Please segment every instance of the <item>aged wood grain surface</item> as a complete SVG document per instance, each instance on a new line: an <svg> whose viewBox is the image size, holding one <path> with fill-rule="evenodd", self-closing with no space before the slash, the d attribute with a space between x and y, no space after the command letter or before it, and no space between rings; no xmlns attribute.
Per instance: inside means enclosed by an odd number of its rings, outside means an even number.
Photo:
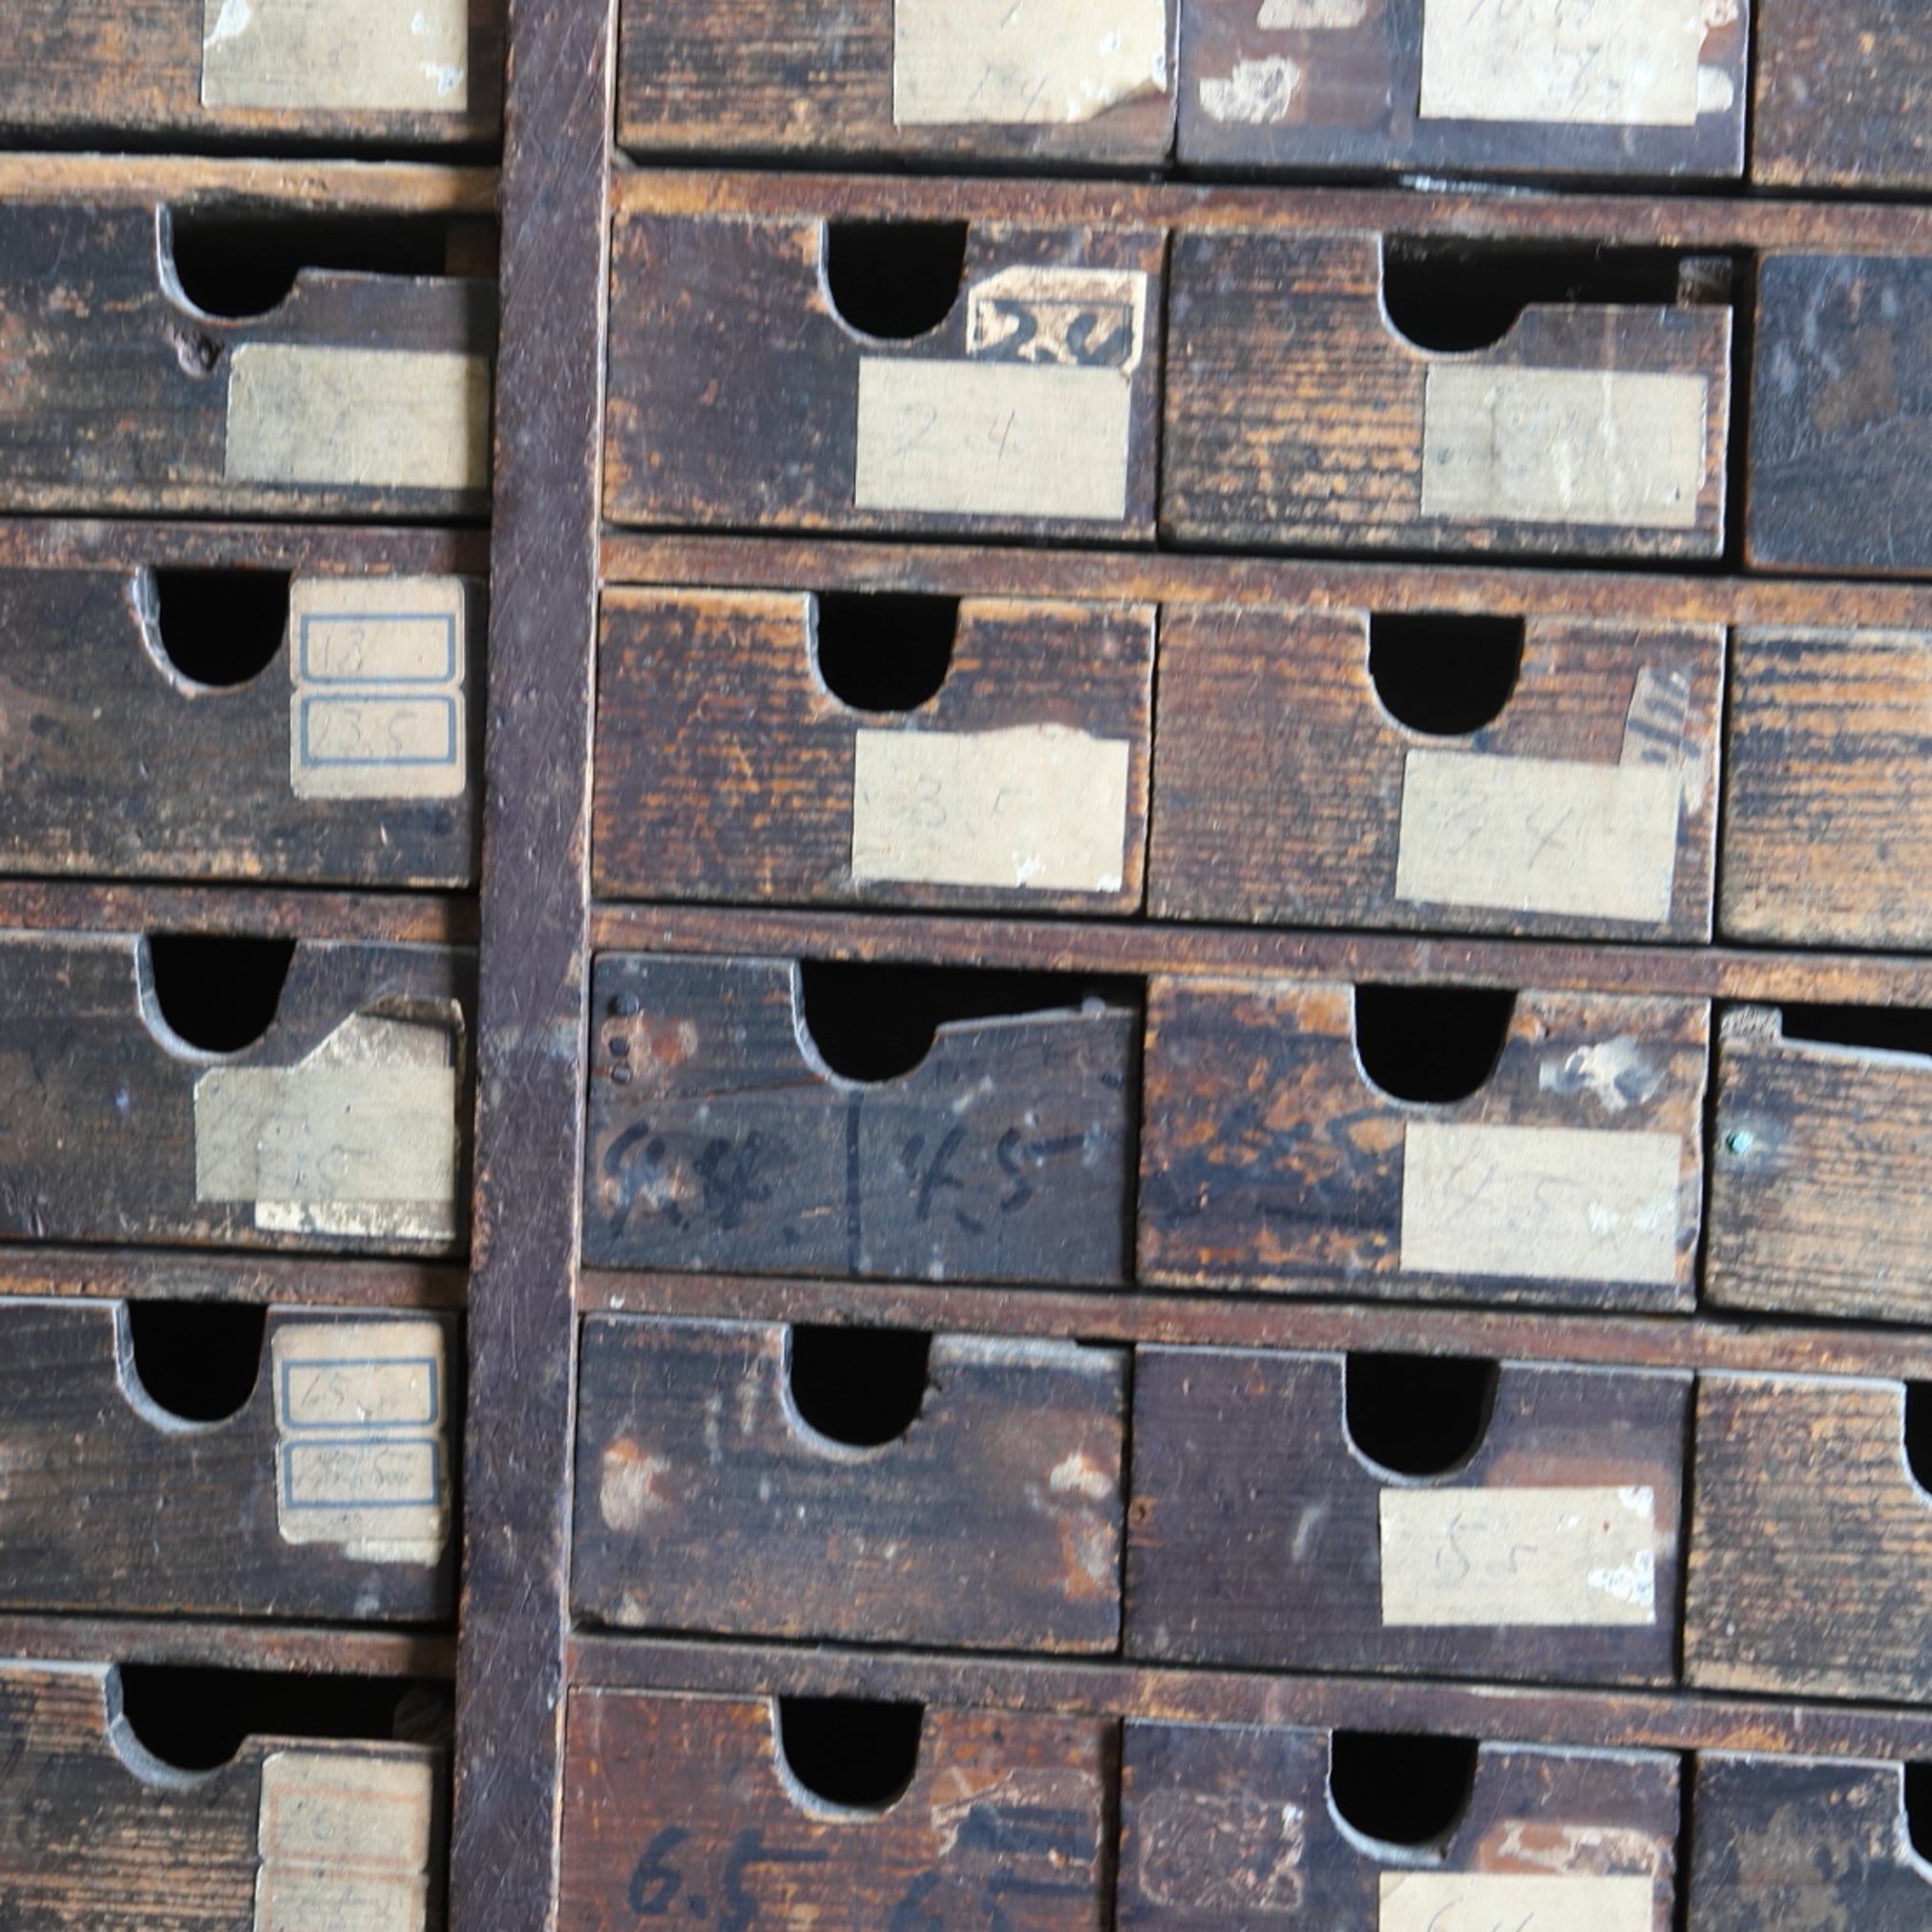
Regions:
<svg viewBox="0 0 1932 1932"><path fill-rule="evenodd" d="M1130 1657L1292 1670L1372 1670L1552 1681L1670 1684L1675 1672L1679 1480L1687 1445L1690 1379L1688 1376L1502 1363L1486 1429L1467 1461L1429 1484L1447 1509L1465 1499L1476 1516L1487 1491L1544 1487L1649 1490L1655 1564L1652 1616L1640 1622L1537 1626L1526 1576L1521 1597L1525 1621L1402 1625L1384 1621L1384 1547L1377 1513L1385 1494L1416 1484L1366 1462L1345 1425L1345 1357L1142 1347L1136 1354L1126 1652Z"/></svg>
<svg viewBox="0 0 1932 1932"><path fill-rule="evenodd" d="M912 1785L886 1811L844 1810L804 1797L782 1767L769 1703L576 1690L569 1704L559 1925L565 1932L621 1927L660 1915L698 1925L857 1926L1003 1925L1020 1932L1104 1926L1113 1852L1109 1795L1116 1755L1113 1727L1092 1720L928 1708Z"/></svg>
<svg viewBox="0 0 1932 1932"><path fill-rule="evenodd" d="M1831 1378L1710 1376L1699 1386L1685 1654L1687 1678L1702 1687L1836 1697L1925 1699L1932 1685L1932 1625L1923 1614L1932 1558L1932 1497L1917 1480L1904 1452L1905 1389L1902 1383Z"/></svg>
<svg viewBox="0 0 1932 1932"><path fill-rule="evenodd" d="M961 602L944 683L915 710L871 711L845 703L827 686L815 652L816 601L807 595L608 591L601 603L593 888L602 896L930 905L1016 904L1063 911L1131 911L1140 905L1146 819L1155 614L1152 608L973 598ZM960 737L1021 728L1074 732L1128 747L1124 822L1118 826L1120 885L1113 892L930 884L853 875L855 746L861 731L935 732Z"/></svg>
<svg viewBox="0 0 1932 1932"><path fill-rule="evenodd" d="M1919 191L1932 190L1932 30L1916 0L1757 0L1756 95L1752 144L1752 177L1757 182L1787 187Z"/></svg>
<svg viewBox="0 0 1932 1932"><path fill-rule="evenodd" d="M466 1296L468 1273L460 1267L431 1262L303 1257L178 1250L106 1250L38 1245L0 1248L0 1297L298 1303L307 1306L461 1310Z"/></svg>
<svg viewBox="0 0 1932 1932"><path fill-rule="evenodd" d="M272 1622L232 1623L144 1617L112 1618L24 1614L0 1617L0 1641L6 1656L53 1663L93 1664L109 1657L124 1663L251 1669L295 1675L318 1673L449 1682L454 1675L455 1645L452 1635L394 1627L318 1626Z"/></svg>
<svg viewBox="0 0 1932 1932"><path fill-rule="evenodd" d="M586 1322L581 1354L572 1598L578 1616L626 1627L1017 1649L1110 1651L1118 1637L1127 1359L1125 1352L998 1337L934 1337L921 1408L902 1436L860 1449L820 1436L793 1406L788 1332L778 1327L605 1318Z"/></svg>
<svg viewBox="0 0 1932 1932"><path fill-rule="evenodd" d="M472 897L449 894L291 891L273 887L135 885L39 880L0 883L0 931L140 934L151 932L474 946L477 911Z"/></svg>
<svg viewBox="0 0 1932 1932"><path fill-rule="evenodd" d="M1415 1852L1365 1838L1338 1820L1328 1794L1330 1737L1321 1731L1171 1725L1133 1721L1124 1728L1118 1927L1169 1927L1171 1932L1222 1932L1272 1922L1366 1928L1388 1922L1379 1894L1386 1875L1418 1871L1565 1878L1581 1880L1570 1908L1587 1922L1588 1879L1620 1876L1650 1881L1652 1932L1668 1932L1674 1922L1680 1769L1674 1758L1655 1753L1577 1754L1480 1742L1468 1802L1447 1836L1418 1862ZM1468 1919L1458 1913L1443 1923L1470 1923L1480 1907L1471 1900Z"/></svg>
<svg viewBox="0 0 1932 1932"><path fill-rule="evenodd" d="M1635 932L1694 942L1710 937L1724 642L1715 627L1665 627L1541 616L1524 620L1521 665L1505 706L1492 723L1467 735L1441 739L1407 727L1388 712L1371 672L1368 612L1171 605L1163 611L1150 909L1157 917L1628 937ZM1413 751L1461 749L1480 755L1616 766L1642 729L1640 694L1655 682L1682 700L1675 737L1640 739L1641 756L1678 761L1684 775L1667 920L1659 922L1406 900L1396 894L1406 757Z"/></svg>

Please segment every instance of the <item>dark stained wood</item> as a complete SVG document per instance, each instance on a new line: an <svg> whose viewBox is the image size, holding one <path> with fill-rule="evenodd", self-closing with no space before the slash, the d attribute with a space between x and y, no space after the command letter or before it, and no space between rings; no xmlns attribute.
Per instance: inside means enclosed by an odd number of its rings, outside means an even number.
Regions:
<svg viewBox="0 0 1932 1932"><path fill-rule="evenodd" d="M1124 1279L1139 1014L1082 998L1079 980L1068 982L1066 1009L947 1021L915 1069L894 1079L862 1083L832 1075L807 1046L794 966L781 959L694 960L604 956L595 965L582 1253L598 1264L1012 1280L1106 1282Z"/></svg>
<svg viewBox="0 0 1932 1932"><path fill-rule="evenodd" d="M95 1663L108 1656L124 1663L257 1669L288 1674L330 1674L449 1681L454 1674L455 1648L453 1637L405 1628L260 1623L242 1625L149 1618L115 1619L27 1615L0 1617L0 1655L49 1662Z"/></svg>
<svg viewBox="0 0 1932 1932"><path fill-rule="evenodd" d="M1710 937L1724 640L1714 627L1660 627L1553 617L1526 618L1515 687L1492 724L1454 740L1428 736L1396 721L1380 698L1370 666L1370 613L1180 606L1163 611L1155 813L1149 907L1156 917L1628 937L1634 933L1691 941ZM1683 774L1668 919L1657 921L1467 904L1447 906L1397 894L1406 761L1411 753L1447 750L1598 767L1634 761L1678 763ZM1590 896L1588 878L1563 882L1578 899ZM1559 820L1518 828L1525 843ZM1560 808L1555 771L1546 795Z"/></svg>
<svg viewBox="0 0 1932 1932"><path fill-rule="evenodd" d="M1139 1239L1140 1276L1155 1284L1633 1310L1689 1309L1693 1299L1703 1186L1701 1132L1710 1012L1698 1001L1520 992L1494 1071L1468 1100L1426 1105L1396 1100L1370 1082L1356 1054L1354 987L1339 983L1154 978L1148 999ZM1674 1237L1652 1223L1669 1206L1639 1187L1618 1207L1609 1191L1585 1202L1586 1163L1618 1154L1616 1135L1675 1136L1679 1145ZM1433 1211L1412 1179L1411 1132L1426 1127L1472 1144L1442 1148L1460 1178ZM1552 1151L1547 1139L1474 1144L1483 1130L1538 1128L1592 1136ZM1542 1272L1503 1273L1493 1258L1507 1228ZM1561 1264L1542 1259L1538 1244L1573 1226L1579 1232ZM1431 1269L1404 1256L1421 1236L1445 1258ZM1536 1224L1511 1205L1535 1175ZM1675 1250L1670 1277L1648 1264L1659 1250ZM1476 1245L1452 1257L1466 1232Z"/></svg>
<svg viewBox="0 0 1932 1932"><path fill-rule="evenodd" d="M1846 1378L1710 1376L1700 1381L1685 1650L1686 1676L1697 1686L1791 1694L1924 1700L1932 1687L1932 1627L1923 1613L1932 1564L1932 1500L1907 1461L1904 1436L1906 1390L1902 1384Z"/></svg>
<svg viewBox="0 0 1932 1932"><path fill-rule="evenodd" d="M0 932L64 931L136 934L159 932L302 939L305 937L410 944L475 945L476 914L473 898L449 895L293 892L262 887L129 886L64 881L0 882Z"/></svg>
<svg viewBox="0 0 1932 1932"><path fill-rule="evenodd" d="M487 577L490 557L489 532L478 527L371 526L57 519L0 517L0 568L10 570L132 570L161 565L186 569L251 568L282 571Z"/></svg>
<svg viewBox="0 0 1932 1932"><path fill-rule="evenodd" d="M172 1250L158 1251L65 1249L40 1244L0 1248L0 1296L128 1300L220 1301L351 1308L462 1309L468 1277L460 1267L428 1262L360 1260Z"/></svg>
<svg viewBox="0 0 1932 1932"><path fill-rule="evenodd" d="M578 1690L570 1700L558 1927L567 1932L623 1927L660 1914L697 1925L1004 1925L1016 1932L1066 1932L1104 1926L1112 1847L1110 1793L1116 1753L1111 1727L1087 1719L927 1709L912 1786L885 1812L832 1807L804 1796L784 1767L772 1707L762 1702Z"/></svg>
<svg viewBox="0 0 1932 1932"><path fill-rule="evenodd" d="M1679 1766L1663 1753L1567 1754L1480 1742L1467 1804L1446 1837L1418 1860L1415 1851L1367 1838L1338 1819L1328 1792L1330 1736L1316 1730L1255 1730L1129 1722L1123 1742L1122 1836L1117 1926L1222 1932L1275 1921L1350 1929L1389 1923L1383 1892L1403 1875L1469 1874L1571 1880L1570 1907L1585 1918L1594 1898L1589 1880L1614 1876L1649 1880L1654 1932L1668 1932L1674 1922ZM1541 1906L1524 1899L1515 1909L1538 1923L1554 1900L1545 1890ZM1479 1906L1466 1893L1444 1922L1469 1922ZM1500 1888L1487 1900L1502 1916L1509 1895Z"/></svg>
<svg viewBox="0 0 1932 1932"><path fill-rule="evenodd" d="M601 605L593 889L608 896L932 905L1017 904L1060 911L1132 911L1140 905L1146 822L1155 617L1153 608L983 599L962 601L944 683L915 710L859 710L830 690L818 666L815 599L805 595L606 591ZM967 886L853 875L856 747L861 732L939 732L955 740L1025 728L1127 746L1124 816L1114 852L1119 883L1111 892L1040 885Z"/></svg>
<svg viewBox="0 0 1932 1932"><path fill-rule="evenodd" d="M790 1339L785 1328L601 1318L585 1323L580 1374L572 1598L578 1616L616 1626L1011 1649L1111 1650L1118 1638L1127 1359L1124 1352L1002 1337L936 1336L931 1344L927 1386L916 1417L898 1437L872 1448L827 1438L801 1416L790 1388ZM864 1400L862 1367L843 1371L855 1400Z"/></svg>
<svg viewBox="0 0 1932 1932"><path fill-rule="evenodd" d="M1133 1498L1129 1514L1126 1653L1137 1658L1297 1670L1376 1670L1545 1681L1669 1684L1674 1678L1680 1474L1685 1460L1690 1383L1688 1376L1502 1363L1490 1418L1469 1460L1427 1485L1445 1516L1440 1537L1413 1545L1430 1561L1438 1623L1400 1623L1387 1616L1402 1585L1388 1566L1417 1561L1401 1531L1381 1521L1386 1498L1416 1490L1416 1482L1368 1461L1344 1420L1346 1357L1143 1348L1136 1353ZM1480 1525L1494 1494L1548 1488L1648 1492L1651 1530L1623 1540L1653 1548L1655 1572L1621 1603L1594 1585L1589 1606L1553 1610L1541 1593L1557 1571L1539 1569L1525 1532L1521 1588L1487 1591L1521 1605L1521 1621L1452 1621L1470 1613L1452 1587L1487 1564L1495 1535ZM1460 1502L1471 1521L1459 1539L1452 1513ZM1647 1590L1651 1613L1638 1622Z"/></svg>

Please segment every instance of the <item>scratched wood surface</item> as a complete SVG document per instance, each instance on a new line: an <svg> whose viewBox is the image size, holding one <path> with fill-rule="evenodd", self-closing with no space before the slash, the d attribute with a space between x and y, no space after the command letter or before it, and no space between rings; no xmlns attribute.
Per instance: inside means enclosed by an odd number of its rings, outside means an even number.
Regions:
<svg viewBox="0 0 1932 1932"><path fill-rule="evenodd" d="M460 1252L467 1240L467 1175L462 1159L474 956L446 948L319 941L297 944L273 1023L256 1044L225 1057L187 1047L158 1015L145 942L138 938L9 934L0 956L0 1239ZM204 1198L202 1163L214 1094L204 1082L246 1069L282 1072L283 1107L262 1116L257 1181L281 1191L273 1198ZM380 1170L388 1163L412 1178L428 1152L426 1117L418 1110L404 1135L385 1126L393 1094L391 1047L430 1088L454 1080L456 1167L450 1194L434 1203L393 1196ZM308 1131L328 1117L304 1098L328 1087L346 1117L336 1137ZM382 1105L352 1119L358 1070L381 1085Z"/></svg>
<svg viewBox="0 0 1932 1932"><path fill-rule="evenodd" d="M1243 1728L1129 1721L1123 1742L1122 1841L1116 1925L1177 1932L1223 1932L1274 1922L1353 1928L1390 1923L1387 1882L1402 1873L1515 1875L1576 1880L1551 1922L1593 1923L1590 1880L1617 1876L1649 1880L1650 1909L1642 1918L1614 1921L1667 1932L1674 1922L1680 1775L1677 1759L1662 1753L1573 1753L1480 1741L1466 1805L1446 1836L1423 1854L1366 1837L1338 1818L1328 1790L1331 1737L1320 1730ZM1501 1892L1491 1896L1493 1922L1468 1895L1438 1918L1402 1921L1449 1926L1542 1923L1543 1911L1522 1905L1509 1914Z"/></svg>
<svg viewBox="0 0 1932 1932"><path fill-rule="evenodd" d="M932 1708L925 1711L912 1785L884 1812L814 1803L785 1772L771 1702L578 1690L571 1695L567 1728L558 1924L562 1932L601 1932L660 1916L699 1926L1004 1925L1014 1932L1065 1932L1104 1926L1112 1861L1110 1787L1116 1774L1113 1726L1090 1719Z"/></svg>
<svg viewBox="0 0 1932 1932"><path fill-rule="evenodd" d="M1520 667L1502 711L1478 730L1449 738L1406 727L1381 700L1371 665L1368 612L1171 605L1163 612L1158 724L1157 802L1150 864L1150 909L1157 917L1625 937L1643 933L1690 942L1710 937L1724 641L1715 626L1655 626L1543 616L1523 620ZM1558 788L1567 769L1674 762L1684 773L1664 919L1591 916L1588 878L1541 888L1573 909L1429 902L1397 892L1405 771L1411 753L1448 750L1564 766L1544 772L1548 824L1478 822L1481 844L1514 832L1525 848L1556 825L1568 805ZM1445 638L1440 652L1453 665L1455 641Z"/></svg>
<svg viewBox="0 0 1932 1932"><path fill-rule="evenodd" d="M1703 1185L1701 1137L1710 1009L1700 1000L1519 992L1494 1071L1468 1100L1428 1104L1402 1102L1374 1086L1356 1057L1354 988L1344 983L1180 978L1154 977L1149 985L1138 1250L1143 1280L1196 1288L1250 1288L1374 1298L1685 1311L1693 1301ZM1404 1262L1405 1236L1418 1231L1405 1174L1413 1127L1543 1128L1592 1137L1570 1144L1587 1165L1624 1133L1675 1136L1680 1145L1672 1234L1666 1202L1629 1208L1633 1217L1665 1215L1669 1278L1636 1279L1621 1247L1569 1275L1528 1271L1559 1202L1574 1190L1548 1170L1545 1208L1521 1222L1513 1238L1526 1271L1495 1262L1448 1270ZM1475 1216L1511 1218L1506 1175L1480 1162L1462 1202ZM1520 1143L1532 1167L1540 1166L1546 1142Z"/></svg>
<svg viewBox="0 0 1932 1932"><path fill-rule="evenodd" d="M1752 177L1759 183L1787 187L1924 193L1932 189L1932 31L1916 0L1757 0L1756 86L1752 146Z"/></svg>
<svg viewBox="0 0 1932 1932"><path fill-rule="evenodd" d="M1424 1550L1442 1622L1398 1622L1390 1564L1410 1561L1398 1532L1380 1522L1384 1497L1416 1482L1369 1461L1346 1426L1346 1356L1143 1347L1136 1352L1132 1496L1128 1527L1126 1654L1136 1658L1289 1670L1374 1670L1547 1681L1670 1684L1675 1673L1679 1480L1687 1445L1690 1377L1658 1373L1502 1363L1485 1428L1468 1459L1430 1483L1444 1519ZM1479 1604L1455 1594L1487 1560L1483 1512L1494 1492L1542 1488L1648 1491L1652 1547L1654 1585L1640 1585L1636 1610L1603 1594L1604 1614L1568 1606L1555 1624L1529 1558ZM1468 1520L1459 1544L1452 1514L1461 1504Z"/></svg>
<svg viewBox="0 0 1932 1932"><path fill-rule="evenodd" d="M1138 1015L1117 1006L1080 1003L1080 981L1068 982L1068 1009L945 1022L917 1068L893 1080L861 1083L830 1075L803 1046L794 969L788 961L602 956L595 964L584 1203L584 1258L604 1265L1021 1281L1115 1281L1124 1278Z"/></svg>
<svg viewBox="0 0 1932 1932"><path fill-rule="evenodd" d="M865 1448L825 1437L801 1416L791 1392L788 1331L773 1326L601 1318L586 1322L581 1355L572 1595L578 1616L624 1627L1009 1649L1110 1651L1118 1638L1127 1359L1126 1352L994 1337L934 1337L918 1413L898 1437ZM864 1370L856 1361L842 1372L857 1400Z"/></svg>
<svg viewBox="0 0 1932 1932"><path fill-rule="evenodd" d="M1932 1628L1922 1612L1932 1565L1932 1499L1908 1460L1905 1442L1906 1386L1900 1382L1806 1377L1706 1376L1698 1392L1694 1495L1686 1616L1685 1668L1689 1682L1707 1688L1839 1697L1925 1699L1932 1690Z"/></svg>
<svg viewBox="0 0 1932 1932"><path fill-rule="evenodd" d="M807 595L607 590L601 602L594 842L594 889L604 897L934 905L1017 904L1066 911L1131 912L1140 904L1146 823L1155 612L1147 605L1089 605L997 598L961 600L943 681L934 697L907 709L858 708L831 691L820 664L818 600ZM1031 734L1012 762L1016 790L1048 746L1040 731L1127 746L1123 813L1106 825L1119 881L1112 890L1070 889L1034 880L1001 886L945 883L854 873L856 749L861 733L933 733L992 748L1016 729ZM992 822L973 836L974 849L1009 850L1013 834ZM881 637L861 668L889 664L894 641ZM943 813L948 800L937 783L917 800ZM956 872L958 849L949 841L945 858ZM1018 836L1039 830L1027 810Z"/></svg>

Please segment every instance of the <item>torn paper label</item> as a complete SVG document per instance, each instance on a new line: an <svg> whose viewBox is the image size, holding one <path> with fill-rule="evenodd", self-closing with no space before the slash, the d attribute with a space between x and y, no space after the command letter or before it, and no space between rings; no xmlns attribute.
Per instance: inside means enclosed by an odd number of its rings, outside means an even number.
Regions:
<svg viewBox="0 0 1932 1932"><path fill-rule="evenodd" d="M1142 362L1148 278L1144 271L1018 265L1004 268L971 284L967 298L966 353L974 360L1131 371Z"/></svg>
<svg viewBox="0 0 1932 1932"><path fill-rule="evenodd" d="M425 1754L276 1752L262 1761L254 1932L425 1932L433 1790L431 1765Z"/></svg>
<svg viewBox="0 0 1932 1932"><path fill-rule="evenodd" d="M461 114L469 105L469 0L204 0L200 98L203 107L299 112Z"/></svg>
<svg viewBox="0 0 1932 1932"><path fill-rule="evenodd" d="M1377 1932L1538 1932L1546 1925L1554 1932L1654 1932L1653 1880L1644 1876L1558 1876L1535 1874L1385 1871L1379 1875Z"/></svg>
<svg viewBox="0 0 1932 1932"><path fill-rule="evenodd" d="M1167 85L1167 23L1165 0L893 0L893 119L895 125L1062 125L1087 122L1127 101L1163 94Z"/></svg>
<svg viewBox="0 0 1932 1932"><path fill-rule="evenodd" d="M1262 126L1286 123L1291 117L1294 96L1302 81L1301 70L1288 57L1276 55L1258 59L1240 59L1227 76L1202 76L1198 83L1198 98L1203 113L1210 119L1223 124Z"/></svg>

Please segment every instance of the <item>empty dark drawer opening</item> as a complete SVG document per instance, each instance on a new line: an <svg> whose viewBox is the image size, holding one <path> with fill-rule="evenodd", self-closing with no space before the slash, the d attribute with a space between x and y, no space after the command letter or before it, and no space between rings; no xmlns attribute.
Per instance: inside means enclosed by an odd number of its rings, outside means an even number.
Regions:
<svg viewBox="0 0 1932 1932"><path fill-rule="evenodd" d="M1345 1426L1355 1450L1380 1469L1413 1479L1441 1476L1465 1464L1479 1448L1489 1425L1499 1378L1498 1363L1480 1358L1363 1352L1348 1355L1344 1375Z"/></svg>
<svg viewBox="0 0 1932 1932"><path fill-rule="evenodd" d="M960 599L949 597L880 592L820 593L813 600L812 650L819 676L831 694L852 709L868 712L910 712L938 694L951 666Z"/></svg>
<svg viewBox="0 0 1932 1932"><path fill-rule="evenodd" d="M1418 1849L1438 1847L1451 1836L1473 1793L1478 1757L1475 1740L1420 1734L1337 1731L1331 1739L1329 1802L1339 1823L1357 1836L1377 1844Z"/></svg>
<svg viewBox="0 0 1932 1932"><path fill-rule="evenodd" d="M909 340L927 333L945 321L956 300L964 269L968 231L966 222L828 222L823 238L823 271L827 294L837 315L850 329L876 339Z"/></svg>
<svg viewBox="0 0 1932 1932"><path fill-rule="evenodd" d="M808 1798L840 1810L884 1813L906 1793L916 1772L924 1707L916 1703L888 1703L843 1697L781 1697L776 1700L775 1734L779 1757L786 1771Z"/></svg>
<svg viewBox="0 0 1932 1932"><path fill-rule="evenodd" d="M1396 722L1416 732L1435 736L1464 736L1496 721L1513 694L1521 668L1524 627L1522 619L1425 613L1373 613L1370 621L1369 670L1382 706Z"/></svg>
<svg viewBox="0 0 1932 1932"><path fill-rule="evenodd" d="M1444 1104L1467 1099L1487 1083L1501 1058L1517 998L1513 991L1480 988L1364 984L1354 988L1354 1047L1362 1073L1376 1088L1395 1099L1418 1104Z"/></svg>
<svg viewBox="0 0 1932 1932"><path fill-rule="evenodd" d="M169 1034L191 1049L215 1055L240 1052L262 1039L274 1021L294 952L293 940L193 934L150 935L141 951L142 991Z"/></svg>
<svg viewBox="0 0 1932 1932"><path fill-rule="evenodd" d="M138 574L133 591L148 644L165 667L190 685L229 689L251 682L273 662L283 644L288 624L290 574L250 569L157 569Z"/></svg>
<svg viewBox="0 0 1932 1932"><path fill-rule="evenodd" d="M901 1437L918 1416L929 1383L930 1334L914 1331L799 1325L787 1332L786 1367L789 1397L801 1419L818 1434L837 1443L859 1449L877 1447Z"/></svg>
<svg viewBox="0 0 1932 1932"><path fill-rule="evenodd" d="M133 1373L145 1396L166 1414L191 1423L214 1423L241 1413L252 1396L259 1377L266 1311L259 1305L144 1300L123 1305Z"/></svg>
<svg viewBox="0 0 1932 1932"><path fill-rule="evenodd" d="M1838 1005L1791 1003L1780 1008L1782 1035L1786 1040L1932 1057L1932 1011L1903 1007Z"/></svg>

